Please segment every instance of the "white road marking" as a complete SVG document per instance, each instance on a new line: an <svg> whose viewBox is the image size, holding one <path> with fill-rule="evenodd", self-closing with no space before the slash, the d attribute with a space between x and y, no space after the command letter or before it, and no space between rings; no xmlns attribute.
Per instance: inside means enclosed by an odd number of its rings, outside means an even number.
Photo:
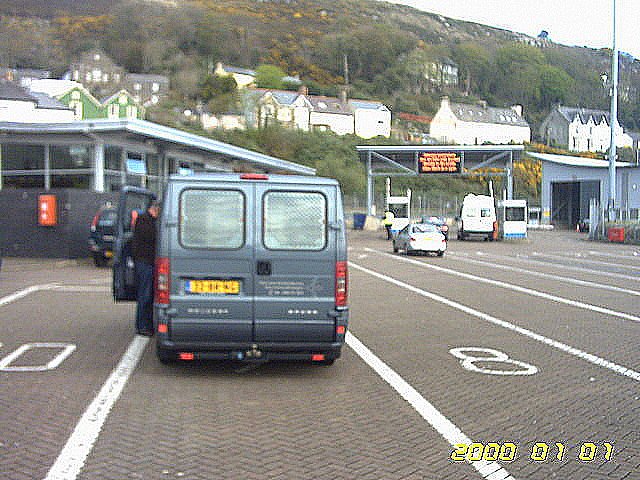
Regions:
<svg viewBox="0 0 640 480"><path fill-rule="evenodd" d="M455 444L465 444L469 445L474 442L463 433L460 429L441 413L417 391L351 333L347 331L346 338L346 343L384 380L397 392L439 433L455 448ZM485 478L491 480L496 479L515 480L498 462L476 461L469 463Z"/></svg>
<svg viewBox="0 0 640 480"><path fill-rule="evenodd" d="M502 320L446 298L418 288L388 276L371 270L353 263L349 261L349 265L355 269L376 277L425 297L446 305L491 323L510 330L537 341L575 356L593 364L610 370L616 373L630 378L640 382L640 373L631 369L609 361L605 359L552 339L506 321Z"/></svg>
<svg viewBox="0 0 640 480"><path fill-rule="evenodd" d="M587 310L636 322L640 322L640 317L606 308L569 299L512 284L473 275L411 259L397 256L392 254L371 249L367 250L401 261L463 278L469 279L475 281L489 284L533 296Z"/></svg>
<svg viewBox="0 0 640 480"><path fill-rule="evenodd" d="M41 291L52 291L75 292L81 293L84 292L108 292L111 290L105 287L78 285L43 284L31 286L4 297L0 298L0 306L6 305L29 295L30 294Z"/></svg>
<svg viewBox="0 0 640 480"><path fill-rule="evenodd" d="M6 305L13 302L17 300L25 297L30 294L41 290L42 285L35 285L26 288L4 297L0 298L0 306Z"/></svg>
<svg viewBox="0 0 640 480"><path fill-rule="evenodd" d="M636 270L640 270L640 266L635 266L623 264L613 263L587 259L587 258L583 256L577 258L575 254L570 256L568 255L555 255L546 253L538 252L532 252L532 256L545 257L553 259L564 260L570 260L578 258L582 261L588 263L610 267L614 267L626 269Z"/></svg>
<svg viewBox="0 0 640 480"><path fill-rule="evenodd" d="M56 368L76 349L76 345L67 343L53 342L37 342L22 345L13 352L0 360L0 371L11 372L38 372L52 370ZM36 365L10 366L14 361L26 352L35 348L54 349L61 349L61 351L50 361L43 365Z"/></svg>
<svg viewBox="0 0 640 480"><path fill-rule="evenodd" d="M604 271L594 270L581 267L577 267L561 264L545 262L545 261L532 259L525 255L518 255L515 257L509 257L491 254L487 254L483 252L477 252L475 255L504 260L509 260L539 265L580 272L580 273L593 274L595 275L634 281L640 281L640 277L636 277L627 275ZM464 256L467 256L458 252L451 252L447 255Z"/></svg>
<svg viewBox="0 0 640 480"><path fill-rule="evenodd" d="M100 391L84 413L57 459L47 474L45 480L75 480L79 474L100 433L103 425L113 406L118 399L131 374L136 367L149 341L149 337L136 336L131 343L120 361L102 387Z"/></svg>
<svg viewBox="0 0 640 480"><path fill-rule="evenodd" d="M516 272L539 277L585 286L592 288L608 290L632 295L636 296L640 296L640 291L633 290L587 281L557 275L534 271L512 266L493 263L474 259L464 256L450 255L449 258L459 261L485 266L492 268Z"/></svg>
<svg viewBox="0 0 640 480"><path fill-rule="evenodd" d="M458 347L448 350L452 355L461 360L461 366L467 370L479 373L494 375L512 376L527 375L533 375L539 372L536 366L521 361L512 359L506 353L494 349L479 347ZM519 370L510 369L504 370L495 370L477 366L475 362L489 362L502 363L514 365L523 368ZM481 356L469 355L464 352L477 352L490 354L488 356Z"/></svg>

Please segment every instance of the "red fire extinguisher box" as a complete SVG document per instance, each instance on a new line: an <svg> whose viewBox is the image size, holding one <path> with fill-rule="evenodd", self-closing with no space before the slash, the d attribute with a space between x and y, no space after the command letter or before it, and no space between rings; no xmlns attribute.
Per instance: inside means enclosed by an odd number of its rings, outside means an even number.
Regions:
<svg viewBox="0 0 640 480"><path fill-rule="evenodd" d="M38 196L38 223L42 226L56 226L58 222L57 215L57 200L56 195L48 194L43 194Z"/></svg>

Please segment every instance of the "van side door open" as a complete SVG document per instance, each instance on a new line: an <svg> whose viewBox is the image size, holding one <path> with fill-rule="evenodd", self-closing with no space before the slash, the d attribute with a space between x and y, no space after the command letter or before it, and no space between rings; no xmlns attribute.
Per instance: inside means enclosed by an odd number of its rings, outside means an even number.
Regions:
<svg viewBox="0 0 640 480"><path fill-rule="evenodd" d="M115 301L135 301L137 287L136 283L132 247L133 230L135 225L135 221L138 215L144 213L155 199L155 194L148 190L136 187L126 187L122 189L119 200L115 233L112 292Z"/></svg>

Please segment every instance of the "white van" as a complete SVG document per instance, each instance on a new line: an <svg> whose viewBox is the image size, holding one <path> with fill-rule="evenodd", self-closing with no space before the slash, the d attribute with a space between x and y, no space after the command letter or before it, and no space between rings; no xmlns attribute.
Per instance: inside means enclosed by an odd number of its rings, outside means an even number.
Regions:
<svg viewBox="0 0 640 480"><path fill-rule="evenodd" d="M467 194L463 200L460 216L458 218L458 232L457 236L458 240L464 240L472 235L484 236L488 240L493 240L494 231L496 219L496 213L494 197L483 195Z"/></svg>

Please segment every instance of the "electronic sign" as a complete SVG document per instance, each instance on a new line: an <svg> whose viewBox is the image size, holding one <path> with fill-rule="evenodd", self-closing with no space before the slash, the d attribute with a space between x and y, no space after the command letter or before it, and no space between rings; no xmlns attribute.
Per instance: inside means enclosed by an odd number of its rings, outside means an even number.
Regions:
<svg viewBox="0 0 640 480"><path fill-rule="evenodd" d="M422 152L418 158L418 174L442 173L457 174L461 173L461 160L458 154L451 152L444 152L440 153L432 152Z"/></svg>

